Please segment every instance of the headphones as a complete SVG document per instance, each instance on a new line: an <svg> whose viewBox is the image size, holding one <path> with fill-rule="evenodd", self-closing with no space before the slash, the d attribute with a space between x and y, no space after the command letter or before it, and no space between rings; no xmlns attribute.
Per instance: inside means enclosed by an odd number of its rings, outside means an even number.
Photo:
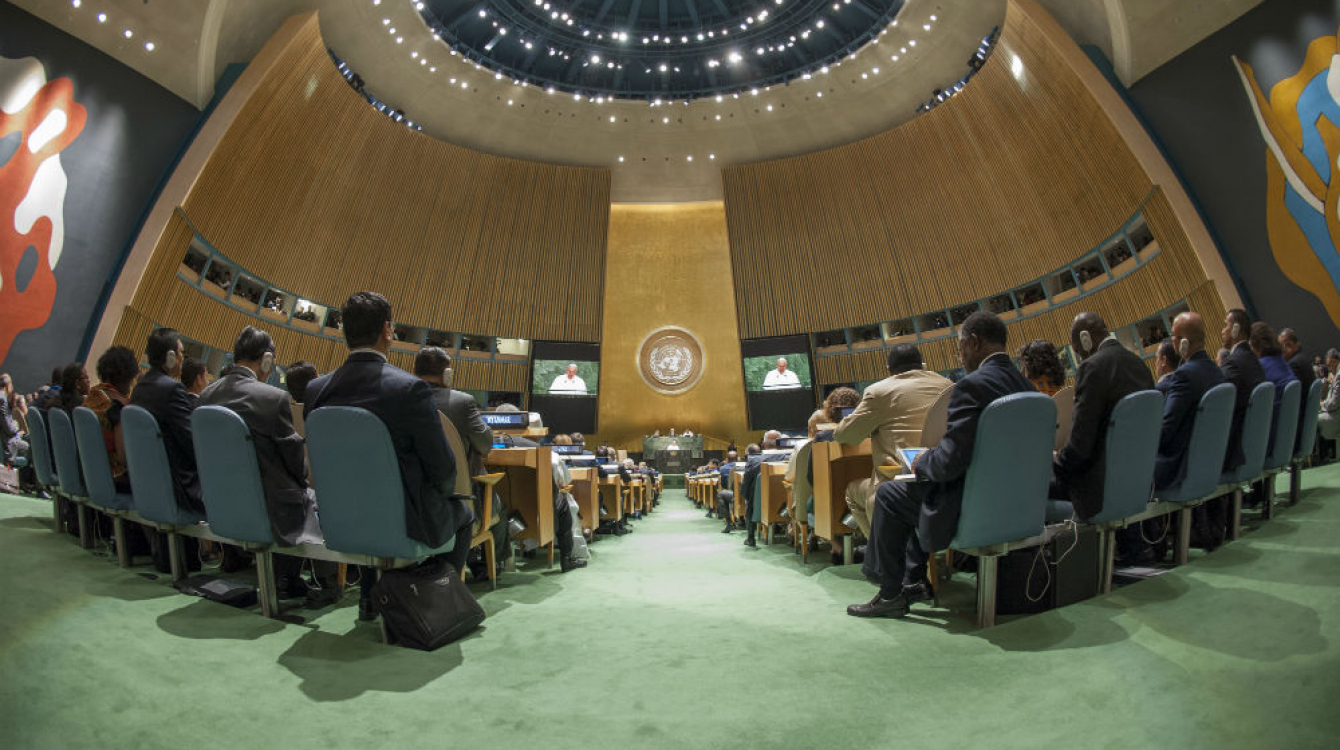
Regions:
<svg viewBox="0 0 1340 750"><path fill-rule="evenodd" d="M1231 331L1231 336L1234 340L1238 339L1241 333L1241 325L1235 322L1232 326Z"/></svg>
<svg viewBox="0 0 1340 750"><path fill-rule="evenodd" d="M260 378L263 380L268 378L273 369L275 356L272 351L265 352L260 361Z"/></svg>
<svg viewBox="0 0 1340 750"><path fill-rule="evenodd" d="M1087 355L1093 349L1093 345L1091 333L1086 330L1081 330L1078 335L1081 351Z"/></svg>
<svg viewBox="0 0 1340 750"><path fill-rule="evenodd" d="M454 373L452 367L447 367L442 372L441 379L442 377L442 384L444 388L451 388L452 386Z"/></svg>
<svg viewBox="0 0 1340 750"><path fill-rule="evenodd" d="M164 368L169 371L175 369L178 361L176 351L170 351L165 355L164 364Z"/></svg>
<svg viewBox="0 0 1340 750"><path fill-rule="evenodd" d="M1190 344L1188 339L1184 338L1179 340L1178 349L1178 353L1183 360L1187 359L1190 353Z"/></svg>

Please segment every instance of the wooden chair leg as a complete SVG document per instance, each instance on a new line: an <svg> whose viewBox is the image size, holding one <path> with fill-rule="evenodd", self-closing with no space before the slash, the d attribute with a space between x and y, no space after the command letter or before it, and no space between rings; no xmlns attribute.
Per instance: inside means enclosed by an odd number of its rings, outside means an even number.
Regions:
<svg viewBox="0 0 1340 750"><path fill-rule="evenodd" d="M131 563L129 550L127 544L124 519L119 516L113 516L113 536L116 548L118 562L118 566L124 568L130 567Z"/></svg>
<svg viewBox="0 0 1340 750"><path fill-rule="evenodd" d="M338 588L342 591L345 587L347 582L347 563L338 563L337 568L336 583Z"/></svg>
<svg viewBox="0 0 1340 750"><path fill-rule="evenodd" d="M548 566L552 569L554 558L555 542L551 541L548 546Z"/></svg>

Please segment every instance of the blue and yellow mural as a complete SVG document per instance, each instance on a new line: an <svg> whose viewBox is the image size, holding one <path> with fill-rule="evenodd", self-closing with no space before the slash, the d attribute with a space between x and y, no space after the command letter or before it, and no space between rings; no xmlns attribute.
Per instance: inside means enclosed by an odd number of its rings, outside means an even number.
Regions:
<svg viewBox="0 0 1340 750"><path fill-rule="evenodd" d="M1235 57L1234 61L1266 144L1267 202L1267 230L1273 257L1288 279L1319 298L1333 322L1340 327L1340 174L1340 79L1340 47L1335 36L1324 36L1310 42L1302 69L1275 84L1267 98L1257 81L1251 66Z"/></svg>

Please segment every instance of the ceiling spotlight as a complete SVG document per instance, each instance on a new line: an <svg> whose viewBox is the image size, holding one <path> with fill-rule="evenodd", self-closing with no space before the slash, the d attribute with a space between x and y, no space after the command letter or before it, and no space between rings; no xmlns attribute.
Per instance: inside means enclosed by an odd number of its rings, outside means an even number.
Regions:
<svg viewBox="0 0 1340 750"><path fill-rule="evenodd" d="M692 162L693 161L693 157L692 155L688 155L686 158L686 159L688 162Z"/></svg>
<svg viewBox="0 0 1340 750"><path fill-rule="evenodd" d="M507 100L507 106L512 106L514 102L512 99Z"/></svg>
<svg viewBox="0 0 1340 750"><path fill-rule="evenodd" d="M72 0L72 7L77 8L81 7L81 0Z"/></svg>
<svg viewBox="0 0 1340 750"><path fill-rule="evenodd" d="M123 34L125 38L129 39L133 37L133 31L128 28L123 30Z"/></svg>
<svg viewBox="0 0 1340 750"><path fill-rule="evenodd" d="M144 45L146 51L150 52L154 51L156 47L155 43L151 41L147 41Z"/></svg>
<svg viewBox="0 0 1340 750"><path fill-rule="evenodd" d="M937 16L933 14L929 17L931 22L933 22L937 21Z"/></svg>
<svg viewBox="0 0 1340 750"><path fill-rule="evenodd" d="M468 89L469 86L467 82L463 81L460 83L462 89Z"/></svg>
<svg viewBox="0 0 1340 750"><path fill-rule="evenodd" d="M105 23L108 17L106 13L99 13L97 16L97 20L101 23Z"/></svg>
<svg viewBox="0 0 1340 750"><path fill-rule="evenodd" d="M766 111L770 112L773 111L773 106L769 103L766 107Z"/></svg>
<svg viewBox="0 0 1340 750"><path fill-rule="evenodd" d="M388 26L390 22L390 18L384 18L383 20L383 24L384 26Z"/></svg>
<svg viewBox="0 0 1340 750"><path fill-rule="evenodd" d="M816 28L821 29L825 28L825 22L823 19L819 19L815 24Z"/></svg>
<svg viewBox="0 0 1340 750"><path fill-rule="evenodd" d="M663 63L658 64L658 70L663 73L667 72L668 68L667 64Z"/></svg>
<svg viewBox="0 0 1340 750"><path fill-rule="evenodd" d="M390 27L388 30L389 34L393 35L396 33L396 29L394 27Z"/></svg>
<svg viewBox="0 0 1340 750"><path fill-rule="evenodd" d="M622 156L618 156L618 162L623 163L625 160L626 159Z"/></svg>
<svg viewBox="0 0 1340 750"><path fill-rule="evenodd" d="M715 159L715 155L713 154L709 154L709 160L713 160ZM781 0L778 0L778 4L780 4Z"/></svg>
<svg viewBox="0 0 1340 750"><path fill-rule="evenodd" d="M915 47L917 43L915 39L912 39L908 41L908 45L914 47Z"/></svg>
<svg viewBox="0 0 1340 750"><path fill-rule="evenodd" d="M925 24L924 23L923 28L925 31L929 31L931 28L930 24Z"/></svg>
<svg viewBox="0 0 1340 750"><path fill-rule="evenodd" d="M668 121L669 123L668 117L663 117L663 124L668 124Z"/></svg>
<svg viewBox="0 0 1340 750"><path fill-rule="evenodd" d="M742 60L742 56L737 52L731 52L728 56L729 62L733 63L738 63Z"/></svg>
<svg viewBox="0 0 1340 750"><path fill-rule="evenodd" d="M609 118L609 122L612 123L616 122L616 117L614 116L610 116Z"/></svg>
<svg viewBox="0 0 1340 750"><path fill-rule="evenodd" d="M598 64L602 61L598 54L593 54L590 59L591 63Z"/></svg>
<svg viewBox="0 0 1340 750"><path fill-rule="evenodd" d="M716 120L719 121L723 118L722 117L720 114L716 114L715 117Z"/></svg>
<svg viewBox="0 0 1340 750"><path fill-rule="evenodd" d="M582 95L578 94L574 94L574 100L577 101L581 101L582 99Z"/></svg>

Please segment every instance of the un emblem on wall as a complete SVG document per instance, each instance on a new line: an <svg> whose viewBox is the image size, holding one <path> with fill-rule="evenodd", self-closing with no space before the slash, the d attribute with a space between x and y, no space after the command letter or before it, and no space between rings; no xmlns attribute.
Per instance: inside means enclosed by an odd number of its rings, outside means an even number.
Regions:
<svg viewBox="0 0 1340 750"><path fill-rule="evenodd" d="M638 350L637 365L640 375L649 387L660 393L672 395L686 392L696 384L704 371L705 359L702 346L694 334L683 328L667 326L651 331L643 340Z"/></svg>

